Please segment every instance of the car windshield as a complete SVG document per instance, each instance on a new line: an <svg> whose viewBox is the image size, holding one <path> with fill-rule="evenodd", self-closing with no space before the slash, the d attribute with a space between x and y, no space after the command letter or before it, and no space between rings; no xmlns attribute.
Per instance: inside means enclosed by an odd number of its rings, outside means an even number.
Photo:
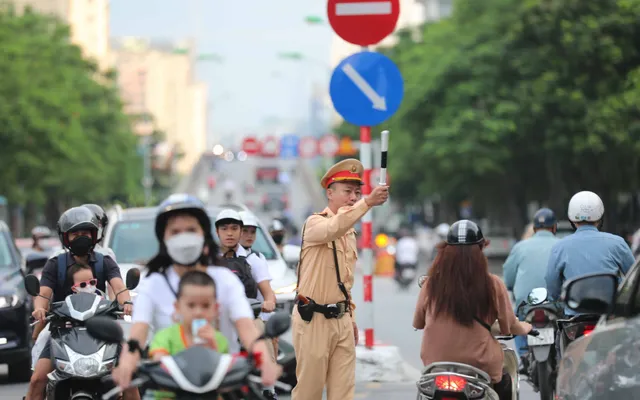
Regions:
<svg viewBox="0 0 640 400"><path fill-rule="evenodd" d="M10 243L9 243L6 235L0 232L0 268L7 268L13 264L11 251L10 248Z"/></svg>
<svg viewBox="0 0 640 400"><path fill-rule="evenodd" d="M120 221L115 225L111 235L110 246L117 258L118 263L134 263L143 265L157 253L158 249L158 244L154 231L155 219L149 219L147 220L130 220ZM262 229L258 229L253 249L261 253L269 260L277 259L275 251L271 246ZM214 239L219 243L216 233L213 231Z"/></svg>

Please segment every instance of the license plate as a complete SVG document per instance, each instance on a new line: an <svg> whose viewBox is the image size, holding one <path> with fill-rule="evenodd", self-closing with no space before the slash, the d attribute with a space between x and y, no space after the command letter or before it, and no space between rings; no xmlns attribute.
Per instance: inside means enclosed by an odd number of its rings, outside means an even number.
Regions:
<svg viewBox="0 0 640 400"><path fill-rule="evenodd" d="M555 339L555 333L553 328L543 328L537 329L540 333L538 337L527 335L528 346L535 346L550 345L554 343Z"/></svg>

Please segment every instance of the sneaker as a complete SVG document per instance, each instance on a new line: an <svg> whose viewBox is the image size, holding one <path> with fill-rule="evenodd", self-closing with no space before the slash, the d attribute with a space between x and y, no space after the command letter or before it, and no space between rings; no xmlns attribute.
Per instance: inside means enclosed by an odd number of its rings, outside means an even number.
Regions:
<svg viewBox="0 0 640 400"><path fill-rule="evenodd" d="M264 390L263 393L264 398L268 400L277 400L278 398L275 392L276 391Z"/></svg>

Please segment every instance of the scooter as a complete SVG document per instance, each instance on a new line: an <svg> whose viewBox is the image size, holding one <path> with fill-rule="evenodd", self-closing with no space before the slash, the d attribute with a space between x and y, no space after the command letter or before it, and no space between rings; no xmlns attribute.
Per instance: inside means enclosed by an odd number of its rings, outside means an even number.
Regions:
<svg viewBox="0 0 640 400"><path fill-rule="evenodd" d="M529 323L539 331L540 335L536 337L528 335L527 340L529 351L526 357L528 379L535 391L540 393L541 400L554 400L555 384L557 376L557 363L555 341L557 331L556 322L562 313L562 306L558 303L548 301L548 291L544 288L535 288L518 307L516 313L520 314L525 309L525 321Z"/></svg>
<svg viewBox="0 0 640 400"><path fill-rule="evenodd" d="M174 393L177 400L190 400L220 397L225 400L249 399L263 400L261 380L256 369L260 366L262 355L251 353L244 355L221 354L204 346L193 346L177 354L164 356L160 361L142 361L138 365L131 387L145 386L150 390L160 390ZM97 339L108 343L119 344L124 339L122 330L119 325L109 318L95 317L85 323L89 334ZM264 334L256 340L278 337L289 329L291 321L289 314L277 312L266 322ZM102 396L102 400L108 400L119 396L122 388L116 387ZM103 381L112 382L110 375L103 378ZM285 366L289 359L279 362Z"/></svg>
<svg viewBox="0 0 640 400"><path fill-rule="evenodd" d="M406 290L408 287L414 280L417 274L417 264L400 264L396 263L395 268L395 273L394 278L397 283L402 290Z"/></svg>
<svg viewBox="0 0 640 400"><path fill-rule="evenodd" d="M499 396L493 387L490 376L482 370L466 364L451 362L437 362L428 365L422 370L422 375L417 383L418 391L417 400L451 399L464 400L499 400ZM518 356L516 351L501 343L504 356L504 369L509 375L512 381L512 400L519 400L519 387ZM515 336L495 336L496 340L505 341L512 340Z"/></svg>
<svg viewBox="0 0 640 400"><path fill-rule="evenodd" d="M98 400L100 395L113 387L102 383L101 378L109 374L115 363L119 352L118 345L96 339L87 333L86 322L95 316L102 316L118 326L117 317L123 314L117 301L104 300L104 294L77 293L68 296L62 301L51 303L51 310L44 320L50 321L50 333L51 359L54 365L54 371L48 374L48 381L46 389L46 399ZM30 295L44 297L39 294L40 288L39 280L33 275L27 275L25 279L25 288ZM118 294L136 287L139 283L140 275L138 269L131 269L126 275L127 288Z"/></svg>

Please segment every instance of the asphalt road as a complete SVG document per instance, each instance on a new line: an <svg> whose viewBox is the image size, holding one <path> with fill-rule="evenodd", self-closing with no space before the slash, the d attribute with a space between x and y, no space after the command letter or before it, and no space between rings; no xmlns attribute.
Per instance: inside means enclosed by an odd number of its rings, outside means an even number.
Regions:
<svg viewBox="0 0 640 400"><path fill-rule="evenodd" d="M418 285L412 285L408 291L399 291L393 280L386 278L375 278L374 283L374 301L375 319L374 323L376 339L384 343L398 347L406 362L418 369L422 366L419 354L421 338L421 331L413 331L412 324L413 311L418 292ZM402 383L365 383L356 385L356 399L389 400L415 399L416 391L414 382L404 382ZM10 385L0 376L0 399L5 400L21 399L26 392L26 384ZM520 400L534 400L540 398L526 382L521 381ZM363 299L361 277L357 277L360 281L354 287L353 296L357 301ZM497 262L491 262L492 273L501 273L501 264ZM6 374L5 366L0 366L0 375ZM361 326L363 316L360 312L357 317ZM289 332L284 338L290 340ZM281 395L281 399L289 399Z"/></svg>

